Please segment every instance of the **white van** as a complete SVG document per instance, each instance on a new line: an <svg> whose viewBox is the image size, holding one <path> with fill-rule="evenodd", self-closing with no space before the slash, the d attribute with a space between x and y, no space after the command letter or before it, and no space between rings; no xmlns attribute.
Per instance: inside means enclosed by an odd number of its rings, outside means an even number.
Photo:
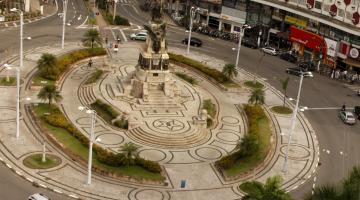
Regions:
<svg viewBox="0 0 360 200"><path fill-rule="evenodd" d="M37 194L34 194L28 197L28 200L52 200L50 198L45 195L40 193L35 193Z"/></svg>

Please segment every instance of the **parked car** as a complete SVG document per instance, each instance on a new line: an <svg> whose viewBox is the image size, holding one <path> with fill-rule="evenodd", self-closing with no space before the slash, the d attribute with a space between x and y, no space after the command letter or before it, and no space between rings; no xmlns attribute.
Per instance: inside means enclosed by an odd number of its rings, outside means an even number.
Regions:
<svg viewBox="0 0 360 200"><path fill-rule="evenodd" d="M137 32L139 33L134 33L130 35L130 39L133 40L137 40L146 41L147 35L147 33L145 32Z"/></svg>
<svg viewBox="0 0 360 200"><path fill-rule="evenodd" d="M248 39L242 39L241 43L242 45L250 48L257 49L258 47L256 43Z"/></svg>
<svg viewBox="0 0 360 200"><path fill-rule="evenodd" d="M302 73L304 77L313 77L313 76L312 72L303 70L302 68L290 67L286 69L286 73L295 75L300 76Z"/></svg>
<svg viewBox="0 0 360 200"><path fill-rule="evenodd" d="M284 60L294 63L298 62L297 61L297 57L294 55L288 52L284 53L280 54L280 55L279 57Z"/></svg>
<svg viewBox="0 0 360 200"><path fill-rule="evenodd" d="M360 120L360 106L355 106L354 109L354 111L353 111L356 118Z"/></svg>
<svg viewBox="0 0 360 200"><path fill-rule="evenodd" d="M199 47L202 46L202 41L200 39L193 37L191 37L190 41L190 45L193 46ZM183 40L182 41L183 44L188 44L188 38L186 38Z"/></svg>
<svg viewBox="0 0 360 200"><path fill-rule="evenodd" d="M355 124L356 122L356 120L352 112L348 111L340 111L339 114L340 119L345 123L351 125Z"/></svg>
<svg viewBox="0 0 360 200"><path fill-rule="evenodd" d="M52 200L50 198L45 195L40 193L35 193L37 194L34 194L28 197L28 200Z"/></svg>
<svg viewBox="0 0 360 200"><path fill-rule="evenodd" d="M272 47L266 47L262 48L262 51L266 53L271 55L276 56L278 53L277 49L276 49Z"/></svg>
<svg viewBox="0 0 360 200"><path fill-rule="evenodd" d="M306 62L302 62L298 63L298 67L299 67L307 71L315 71L316 69L316 67L314 63L313 62L309 62L310 61Z"/></svg>

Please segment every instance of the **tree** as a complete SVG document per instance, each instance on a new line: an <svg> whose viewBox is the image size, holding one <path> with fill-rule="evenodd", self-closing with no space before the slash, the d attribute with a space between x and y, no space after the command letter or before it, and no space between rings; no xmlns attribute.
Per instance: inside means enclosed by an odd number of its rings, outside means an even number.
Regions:
<svg viewBox="0 0 360 200"><path fill-rule="evenodd" d="M280 188L282 180L280 176L273 176L275 177L270 177L267 179L265 184L255 181L247 182L243 183L239 186L241 190L245 192L247 194L241 199L244 200L290 200L292 199L289 194L287 194L284 190Z"/></svg>
<svg viewBox="0 0 360 200"><path fill-rule="evenodd" d="M55 56L51 54L47 53L43 53L41 57L37 62L37 67L39 70L42 77L50 79L52 80L56 79L56 77L59 73L59 71L56 66L57 60Z"/></svg>
<svg viewBox="0 0 360 200"><path fill-rule="evenodd" d="M59 91L57 89L55 85L47 85L43 87L38 94L38 98L44 101L48 101L49 107L50 107L53 100L55 100L55 102L58 102L62 100L62 96L61 96Z"/></svg>
<svg viewBox="0 0 360 200"><path fill-rule="evenodd" d="M281 79L279 80L281 84L282 88L284 92L283 103L283 107L285 107L285 103L287 94L287 91L288 83L290 79L288 76L285 80Z"/></svg>
<svg viewBox="0 0 360 200"><path fill-rule="evenodd" d="M340 192L336 190L337 189L333 186L328 185L326 186L319 187L314 190L314 194L308 194L306 198L305 196L305 200L342 200L338 197L340 197Z"/></svg>
<svg viewBox="0 0 360 200"><path fill-rule="evenodd" d="M124 163L128 166L131 164L133 164L135 159L137 155L136 154L139 147L131 142L128 142L121 146L120 149L123 153L124 157L122 158L124 159L123 162Z"/></svg>
<svg viewBox="0 0 360 200"><path fill-rule="evenodd" d="M236 71L236 66L233 64L227 64L223 67L222 72L222 74L229 79L230 79L237 76L238 74L237 69Z"/></svg>
<svg viewBox="0 0 360 200"><path fill-rule="evenodd" d="M256 104L254 105L260 104L264 104L265 100L264 90L263 92L262 88L257 88L253 90L252 91L251 95L249 99L249 103L253 104L254 103Z"/></svg>
<svg viewBox="0 0 360 200"><path fill-rule="evenodd" d="M101 45L101 39L99 33L96 29L89 29L86 33L85 31L84 38L83 37L82 42L86 45L90 45L92 49L93 48L95 44Z"/></svg>
<svg viewBox="0 0 360 200"><path fill-rule="evenodd" d="M239 150L239 155L242 157L246 157L251 155L257 152L259 148L258 140L256 136L254 135L246 134L237 144L235 148L235 149Z"/></svg>

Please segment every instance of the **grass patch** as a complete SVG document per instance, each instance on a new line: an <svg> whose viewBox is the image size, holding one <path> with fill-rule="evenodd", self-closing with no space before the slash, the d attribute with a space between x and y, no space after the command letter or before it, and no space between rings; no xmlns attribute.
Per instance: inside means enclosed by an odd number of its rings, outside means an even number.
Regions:
<svg viewBox="0 0 360 200"><path fill-rule="evenodd" d="M279 114L290 114L292 113L292 109L288 107L284 106L275 106L271 108L271 112L272 111Z"/></svg>
<svg viewBox="0 0 360 200"><path fill-rule="evenodd" d="M96 71L92 73L88 79L86 80L85 84L91 84L96 82L102 75L104 73L103 70L97 69Z"/></svg>
<svg viewBox="0 0 360 200"><path fill-rule="evenodd" d="M1 77L0 80L0 85L3 86L15 86L16 84L16 78L14 77L9 77L9 81L6 80L6 77Z"/></svg>
<svg viewBox="0 0 360 200"><path fill-rule="evenodd" d="M61 163L61 159L59 157L52 155L46 154L46 158L45 162L42 162L42 154L35 154L29 156L24 159L23 164L29 168L34 169L46 169L51 168L57 166Z"/></svg>
<svg viewBox="0 0 360 200"><path fill-rule="evenodd" d="M170 60L173 61L187 65L200 71L206 75L212 78L218 82L223 84L224 83L232 83L232 80L229 79L225 76L219 71L201 63L195 60L189 58L182 55L173 54L168 52Z"/></svg>
<svg viewBox="0 0 360 200"><path fill-rule="evenodd" d="M55 84L55 81L54 80L50 80L42 77L37 73L32 79L32 85L37 86L53 85Z"/></svg>
<svg viewBox="0 0 360 200"><path fill-rule="evenodd" d="M87 161L88 157L88 147L81 143L79 139L73 135L75 133L70 133L67 129L54 126L48 123L45 119L45 113L52 113L54 108L49 108L48 104L38 104L34 109L36 115L38 119L40 119L42 125L46 127L50 134L56 138L58 142L60 142L64 147L64 148L68 150L73 154L79 157L83 160ZM136 179L144 179L158 181L165 180L160 173L156 173L150 172L139 166L134 165L126 166L117 166L117 167L104 164L99 161L99 156L95 150L96 148L94 145L93 160L93 166L106 171L119 175L124 176L124 175L129 176Z"/></svg>
<svg viewBox="0 0 360 200"><path fill-rule="evenodd" d="M176 72L175 75L184 80L188 82L193 85L197 84L196 83L196 80L192 77L186 74L180 72Z"/></svg>
<svg viewBox="0 0 360 200"><path fill-rule="evenodd" d="M242 173L252 170L262 163L268 154L271 146L271 141L270 143L271 135L270 122L264 111L261 107L257 105L244 105L244 109L248 119L248 133L241 140L237 149L232 153L216 161L216 165L224 172L226 176L235 176Z"/></svg>
<svg viewBox="0 0 360 200"><path fill-rule="evenodd" d="M253 89L255 89L260 88L260 89L264 87L264 85L257 81L254 83L254 81L248 81L244 82L244 85Z"/></svg>

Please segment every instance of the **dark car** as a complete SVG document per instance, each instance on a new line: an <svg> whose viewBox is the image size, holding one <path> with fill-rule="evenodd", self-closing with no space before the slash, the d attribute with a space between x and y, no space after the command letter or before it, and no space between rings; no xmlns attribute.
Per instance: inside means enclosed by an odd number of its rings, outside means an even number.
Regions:
<svg viewBox="0 0 360 200"><path fill-rule="evenodd" d="M280 54L280 55L279 57L284 60L288 61L292 63L296 63L297 61L297 57L294 55L288 52L284 53Z"/></svg>
<svg viewBox="0 0 360 200"><path fill-rule="evenodd" d="M257 49L258 47L256 43L255 42L248 39L243 39L241 42L242 45L250 48Z"/></svg>
<svg viewBox="0 0 360 200"><path fill-rule="evenodd" d="M356 118L360 120L360 106L355 106L354 109L354 114Z"/></svg>
<svg viewBox="0 0 360 200"><path fill-rule="evenodd" d="M190 41L190 45L193 46L199 47L202 46L202 41L200 39L193 37L191 37ZM183 40L182 41L183 44L188 44L188 38L186 38Z"/></svg>
<svg viewBox="0 0 360 200"><path fill-rule="evenodd" d="M291 67L286 69L286 73L291 74L298 76L300 76L302 73L304 76L305 77L313 77L313 76L312 72L303 70L302 68Z"/></svg>
<svg viewBox="0 0 360 200"><path fill-rule="evenodd" d="M298 62L298 67L299 67L307 71L315 71L316 69L316 67L314 63L312 62L300 62L299 64Z"/></svg>

